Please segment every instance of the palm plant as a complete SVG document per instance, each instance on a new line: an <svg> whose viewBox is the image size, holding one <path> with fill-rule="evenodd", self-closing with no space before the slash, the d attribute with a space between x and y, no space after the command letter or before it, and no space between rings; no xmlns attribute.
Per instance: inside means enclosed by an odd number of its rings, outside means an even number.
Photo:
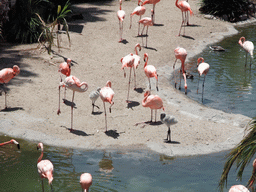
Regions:
<svg viewBox="0 0 256 192"><path fill-rule="evenodd" d="M238 170L237 176L241 181L244 169L249 163L254 156L256 152L256 118L253 118L248 124L246 130L248 132L247 134L240 142L227 156L227 160L226 160L219 184L219 187L220 191L223 191L224 186L227 185L228 174L233 164L236 163L236 167ZM250 181L255 177L254 172L253 174L249 181Z"/></svg>
<svg viewBox="0 0 256 192"><path fill-rule="evenodd" d="M69 33L68 30L68 26L67 22L65 18L67 15L67 14L71 12L70 8L69 10L70 5L69 1L67 1L62 10L60 5L59 4L57 12L57 16L52 23L46 24L40 15L36 13L36 14L41 22L42 30L41 34L39 36L38 40L39 44L44 46L48 50L48 54L51 54L52 50L52 46L54 45L54 39L56 35L57 41L57 47L60 48L59 28L60 24L62 24L65 26L66 32L68 38L69 44L69 46L71 46ZM56 27L58 28L56 31Z"/></svg>

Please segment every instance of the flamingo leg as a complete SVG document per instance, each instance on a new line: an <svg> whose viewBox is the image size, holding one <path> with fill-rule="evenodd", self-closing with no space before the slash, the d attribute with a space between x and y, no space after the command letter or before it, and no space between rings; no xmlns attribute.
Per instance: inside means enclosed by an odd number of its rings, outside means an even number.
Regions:
<svg viewBox="0 0 256 192"><path fill-rule="evenodd" d="M147 48L147 44L148 34L148 27L147 25L146 36L146 46Z"/></svg>
<svg viewBox="0 0 256 192"><path fill-rule="evenodd" d="M159 91L158 86L158 78L156 80L156 90ZM158 77L158 75L156 76Z"/></svg>
<svg viewBox="0 0 256 192"><path fill-rule="evenodd" d="M134 74L134 89L136 89L136 72L134 67L133 66Z"/></svg>
<svg viewBox="0 0 256 192"><path fill-rule="evenodd" d="M177 85L176 79L175 70L175 66L177 59L176 59L173 65L174 77L175 85L175 89L176 87L176 83Z"/></svg>
<svg viewBox="0 0 256 192"><path fill-rule="evenodd" d="M130 68L130 72L128 86L128 91L126 103L127 102L128 104L129 100L129 94L130 86L131 76L131 72L132 68Z"/></svg>
<svg viewBox="0 0 256 192"><path fill-rule="evenodd" d="M104 110L105 116L105 127L106 131L104 132L107 132L107 117L106 113L105 102L103 101Z"/></svg>
<svg viewBox="0 0 256 192"><path fill-rule="evenodd" d="M152 122L153 110L152 108L151 110L151 121L149 122Z"/></svg>
<svg viewBox="0 0 256 192"><path fill-rule="evenodd" d="M245 68L247 65L247 57L248 53L246 51L246 57L245 64Z"/></svg>
<svg viewBox="0 0 256 192"><path fill-rule="evenodd" d="M155 4L153 4L153 15L152 22L154 26L155 20Z"/></svg>
<svg viewBox="0 0 256 192"><path fill-rule="evenodd" d="M182 11L182 21L179 33L180 34L178 35L179 37L182 29L182 27L184 27L185 20L184 19L184 13ZM185 27L184 29L184 36L185 34Z"/></svg>
<svg viewBox="0 0 256 192"><path fill-rule="evenodd" d="M60 108L60 90L61 86L59 86L59 102L57 114L58 115L61 113Z"/></svg>
<svg viewBox="0 0 256 192"><path fill-rule="evenodd" d="M73 94L71 108L71 127L70 132L73 131L73 113L74 103L74 99L75 91L73 91Z"/></svg>
<svg viewBox="0 0 256 192"><path fill-rule="evenodd" d="M94 102L96 101L92 101L92 115L94 112Z"/></svg>
<svg viewBox="0 0 256 192"><path fill-rule="evenodd" d="M171 133L170 126L168 127L167 136L167 141L171 142ZM169 136L169 140L168 138Z"/></svg>
<svg viewBox="0 0 256 192"><path fill-rule="evenodd" d="M5 109L7 109L7 95L6 86L4 82L3 86L4 85L5 99Z"/></svg>
<svg viewBox="0 0 256 192"><path fill-rule="evenodd" d="M203 101L203 97L204 89L204 85L206 74L204 77L202 88L202 103Z"/></svg>
<svg viewBox="0 0 256 192"><path fill-rule="evenodd" d="M41 178L42 184L42 191L44 192L44 187L43 178Z"/></svg>
<svg viewBox="0 0 256 192"><path fill-rule="evenodd" d="M140 27L140 23L138 21L138 37L139 35ZM141 15L140 14L140 18L139 21L141 19Z"/></svg>
<svg viewBox="0 0 256 192"><path fill-rule="evenodd" d="M156 122L157 110L155 110L155 124Z"/></svg>
<svg viewBox="0 0 256 192"><path fill-rule="evenodd" d="M199 73L199 78L197 88L197 95L198 93L199 87L200 75Z"/></svg>
<svg viewBox="0 0 256 192"><path fill-rule="evenodd" d="M148 78L149 84L149 88L151 92L151 87L150 78Z"/></svg>
<svg viewBox="0 0 256 192"><path fill-rule="evenodd" d="M180 71L180 79L179 90L181 89L181 68Z"/></svg>
<svg viewBox="0 0 256 192"><path fill-rule="evenodd" d="M51 189L51 192L54 192L52 184L50 185Z"/></svg>

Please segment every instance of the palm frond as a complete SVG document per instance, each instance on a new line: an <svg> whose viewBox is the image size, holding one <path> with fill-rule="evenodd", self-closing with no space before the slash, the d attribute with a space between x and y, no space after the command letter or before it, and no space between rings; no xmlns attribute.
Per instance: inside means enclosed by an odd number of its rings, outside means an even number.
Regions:
<svg viewBox="0 0 256 192"><path fill-rule="evenodd" d="M247 134L235 148L227 155L227 159L224 165L223 171L219 182L219 191L223 191L224 186L228 186L227 185L228 174L230 170L234 163L236 163L236 168L238 171L237 176L241 181L244 169L249 163L254 156L256 152L256 118L253 118L248 124L246 130L248 132Z"/></svg>

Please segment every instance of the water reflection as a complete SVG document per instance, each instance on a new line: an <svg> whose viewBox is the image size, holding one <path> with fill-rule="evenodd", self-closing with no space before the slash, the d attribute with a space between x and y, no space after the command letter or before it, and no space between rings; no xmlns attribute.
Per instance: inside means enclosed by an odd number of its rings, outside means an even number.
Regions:
<svg viewBox="0 0 256 192"><path fill-rule="evenodd" d="M118 192L127 191L153 191L170 192L193 191L202 192L209 191L216 192L221 173L223 168L226 152L200 156L180 157L171 157L145 150L114 150L88 151L45 146L44 155L43 159L50 159L54 166L54 176L53 185L54 191L68 192L73 191L82 191L79 182L80 175L85 172L91 173L93 178L93 184L90 188L90 191L114 191ZM40 154L36 149L37 143L33 142L28 142L19 139L21 150L17 150L16 146L0 148L0 180L1 192L20 191L41 191L41 180L37 172L37 160ZM243 182L236 181L236 172L234 168L230 171L227 191L231 185L238 184L245 184L252 172L252 166L249 165L245 170L243 177ZM45 184L45 191L50 191L50 187ZM7 137L0 136L0 140L6 139Z"/></svg>
<svg viewBox="0 0 256 192"><path fill-rule="evenodd" d="M251 69L247 64L247 68L245 68L245 53L238 43L238 41L241 36L245 36L249 40L256 43L256 25L245 27L237 29L241 32L236 35L229 37L218 43L222 47L227 51L220 52L212 51L208 46L203 52L196 56L186 63L186 72L192 74L194 78L188 80L188 97L201 103L202 103L200 89L198 93L196 93L198 80L197 65L197 57L203 57L206 62L210 64L210 70L205 80L204 97L203 104L213 108L222 110L226 112L233 113L242 114L253 118L256 114L256 93L256 72L255 61L253 61Z"/></svg>

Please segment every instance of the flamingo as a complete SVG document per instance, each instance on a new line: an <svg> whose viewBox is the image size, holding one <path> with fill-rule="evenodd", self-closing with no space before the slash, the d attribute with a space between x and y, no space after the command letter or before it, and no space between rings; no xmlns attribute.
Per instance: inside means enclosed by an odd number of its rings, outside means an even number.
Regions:
<svg viewBox="0 0 256 192"><path fill-rule="evenodd" d="M94 112L94 107L97 107L98 109L100 108L96 105L95 104L96 101L99 97L101 88L99 87L94 91L93 91L89 94L89 98L92 100L92 115Z"/></svg>
<svg viewBox="0 0 256 192"><path fill-rule="evenodd" d="M105 102L109 102L111 104L109 108L109 112L111 113L111 108L114 103L113 100L112 102L115 93L114 92L111 87L111 81L107 81L107 82L105 86L106 87L101 88L100 95L101 100L102 98L104 108L105 116L105 125L106 131L104 132L107 132L107 118L106 113Z"/></svg>
<svg viewBox="0 0 256 192"><path fill-rule="evenodd" d="M140 3L143 3L142 0L138 0L138 5L133 11L130 15L130 30L132 26L132 16L136 14L137 15L140 17L139 21L141 18L143 14L144 16L144 14L146 10L146 9L145 7L140 5ZM138 37L139 35L140 27L140 23L138 23Z"/></svg>
<svg viewBox="0 0 256 192"><path fill-rule="evenodd" d="M39 158L38 159L37 164L38 172L41 178L42 184L42 191L44 192L44 187L43 180L44 178L48 179L49 185L50 185L52 190L53 190L52 188L53 174L53 170L54 168L52 162L48 160L42 160L43 154L43 145L42 143L38 143L37 150L40 149L41 149L41 154Z"/></svg>
<svg viewBox="0 0 256 192"><path fill-rule="evenodd" d="M151 87L150 78L155 77L156 79L156 88L158 92L158 75L156 69L153 65L147 65L148 61L148 54L146 53L144 53L144 63L145 61L144 67L144 71L146 75L148 78L149 84L149 88L151 92Z"/></svg>
<svg viewBox="0 0 256 192"><path fill-rule="evenodd" d="M197 62L198 62L197 64L198 68L197 68L199 75L199 77L197 89L197 92L198 94L199 86L200 77L204 74L204 78L202 86L202 101L203 103L203 98L204 86L205 78L208 72L209 72L210 66L209 64L204 62L204 58L200 57L201 58L198 58Z"/></svg>
<svg viewBox="0 0 256 192"><path fill-rule="evenodd" d="M123 26L123 21L125 17L125 12L126 11L122 10L121 4L122 6L122 0L119 0L120 5L120 9L117 11L117 15L119 22L119 28L120 34L120 38L119 42L122 42L123 38L122 40Z"/></svg>
<svg viewBox="0 0 256 192"><path fill-rule="evenodd" d="M69 58L68 57L67 62L64 62L60 63L58 71L59 72L67 77L70 76L71 72L71 59ZM66 89L65 87L64 98L65 100L66 93ZM62 82L62 78L60 74L60 82ZM60 96L60 86L59 88L59 98Z"/></svg>
<svg viewBox="0 0 256 192"><path fill-rule="evenodd" d="M185 35L185 25L186 21L188 24L188 16L186 16L186 12L189 11L191 16L193 15L193 11L192 11L188 2L183 0L184 1L181 1L178 3L179 0L176 0L175 5L181 10L182 14L182 21L179 33L178 37L179 35L180 37L181 30L183 25L184 29L184 34L182 35ZM185 17L184 15L185 13Z"/></svg>
<svg viewBox="0 0 256 192"><path fill-rule="evenodd" d="M88 192L89 190L89 188L92 184L92 177L90 173L83 173L82 175L81 173L80 179L80 183L82 190L82 192Z"/></svg>
<svg viewBox="0 0 256 192"><path fill-rule="evenodd" d="M121 69L124 70L124 77L126 77L126 74L124 69L125 67L129 68L128 67L130 68L130 72L128 86L128 91L127 98L126 102L128 103L129 102L128 98L129 100L129 91L130 87L131 75L131 71L133 67L134 69L134 64L135 58L134 58L132 53L129 54L124 57L122 57L120 61L121 61L122 65ZM136 88L136 85L135 86Z"/></svg>
<svg viewBox="0 0 256 192"><path fill-rule="evenodd" d="M181 68L184 79L184 82L185 94L187 94L187 86L186 79L185 64L185 60L187 55L187 51L184 48L178 47L174 50L176 60L175 61L173 67L174 72L175 70L175 65L178 58L181 62ZM175 74L174 73L175 83L175 89L176 87L176 83L177 85L176 78ZM181 75L180 78L180 82L179 89L181 89Z"/></svg>
<svg viewBox="0 0 256 192"><path fill-rule="evenodd" d="M13 78L20 73L20 68L16 65L14 65L13 68L5 68L0 71L0 83L3 84L4 88L5 96L5 109L7 109L7 101L6 96L7 98L6 94L7 94L6 88L6 84Z"/></svg>
<svg viewBox="0 0 256 192"><path fill-rule="evenodd" d="M250 192L245 186L241 185L235 185L231 186L231 188L229 190L229 192Z"/></svg>
<svg viewBox="0 0 256 192"><path fill-rule="evenodd" d="M165 110L164 108L162 99L157 95L150 95L150 91L146 91L144 95L144 99L142 101L142 106L145 107L149 107L151 110L151 121L149 122L152 122L153 110L155 110L155 123L156 121L157 109L161 109Z"/></svg>
<svg viewBox="0 0 256 192"><path fill-rule="evenodd" d="M70 131L73 131L73 114L74 100L74 96L76 91L79 92L83 92L87 91L88 87L88 84L86 82L82 82L81 84L80 80L76 77L71 75L67 77L66 77L64 81L65 82L60 82L60 83L59 87L60 86L66 87L72 90L73 90L73 94L71 108L71 127ZM59 113L58 114L60 113L60 107L58 110Z"/></svg>
<svg viewBox="0 0 256 192"><path fill-rule="evenodd" d="M145 0L142 5L142 6L146 4L153 4L153 12L152 21L154 25L155 17L154 15L155 11L155 5L159 2L161 1L159 0Z"/></svg>
<svg viewBox="0 0 256 192"><path fill-rule="evenodd" d="M141 32L141 37L143 34L143 33L145 26L147 26L146 35L145 33L146 37L146 48L147 46L147 42L148 32L148 28L149 26L153 26L153 10L151 10L151 17L144 17L137 22L143 24L143 28Z"/></svg>
<svg viewBox="0 0 256 192"><path fill-rule="evenodd" d="M250 60L250 68L251 66L253 57L254 45L251 41L246 41L245 37L241 37L238 42L240 46L244 49L246 53L246 57L245 66L246 68L247 62L247 57L248 53L249 53L251 57Z"/></svg>
<svg viewBox="0 0 256 192"><path fill-rule="evenodd" d="M1 146L9 144L13 144L17 145L17 148L20 149L20 145L19 144L16 140L12 139L11 140L3 143L0 143L0 147Z"/></svg>
<svg viewBox="0 0 256 192"><path fill-rule="evenodd" d="M165 139L169 142L171 142L171 133L170 126L175 124L178 123L177 119L172 115L166 115L165 113L161 113L160 116L161 122L165 124L168 128L167 135L167 139ZM169 140L168 138L169 136Z"/></svg>
<svg viewBox="0 0 256 192"><path fill-rule="evenodd" d="M135 71L138 67L140 63L140 55L139 57L137 49L138 47L139 51L141 51L141 47L139 43L138 42L135 46L135 55L133 55L134 59L134 69L133 67L134 71L134 77L135 85L134 89L136 89L136 72Z"/></svg>
<svg viewBox="0 0 256 192"><path fill-rule="evenodd" d="M248 184L248 185L250 189L253 185L255 181L256 167L256 159L254 160L252 166L253 164L253 169L251 178L249 179Z"/></svg>

